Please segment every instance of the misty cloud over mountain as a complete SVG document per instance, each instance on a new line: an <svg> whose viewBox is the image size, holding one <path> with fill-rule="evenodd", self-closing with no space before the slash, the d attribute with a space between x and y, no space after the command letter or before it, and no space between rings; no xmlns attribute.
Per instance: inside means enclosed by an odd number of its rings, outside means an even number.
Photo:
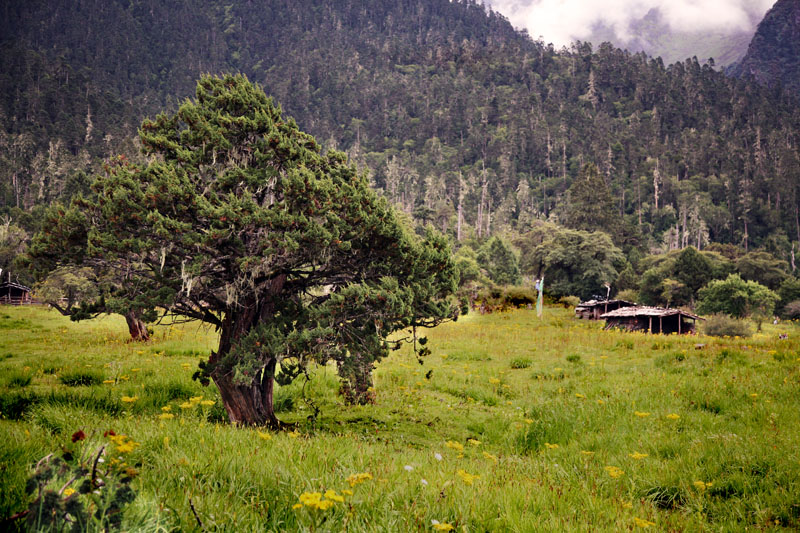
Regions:
<svg viewBox="0 0 800 533"><path fill-rule="evenodd" d="M557 46L564 46L575 40L589 40L599 27L613 32L618 42L629 43L638 39L637 25L647 17L656 19L672 31L681 33L706 32L739 34L744 32L752 34L759 21L773 4L773 0L544 0L489 0L493 9L503 14L519 29L526 29L533 38L541 37L546 42L551 42Z"/></svg>

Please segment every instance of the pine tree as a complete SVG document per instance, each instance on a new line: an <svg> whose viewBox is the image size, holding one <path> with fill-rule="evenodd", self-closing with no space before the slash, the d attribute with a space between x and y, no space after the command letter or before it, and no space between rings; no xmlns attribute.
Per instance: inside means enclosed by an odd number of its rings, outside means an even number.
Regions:
<svg viewBox="0 0 800 533"><path fill-rule="evenodd" d="M282 114L262 90L241 76L202 77L194 100L186 100L174 115L162 114L141 124L140 137L146 154L153 156L146 166L119 160L92 184L97 199L79 201L72 207L92 222L85 261L127 273L119 299L150 310L163 309L174 315L213 324L220 332L219 346L194 376L206 384L213 379L232 423L280 425L273 408L274 382L287 383L310 363L336 362L348 400L368 401L371 364L387 355L400 339L386 340L389 333L437 324L453 314L449 295L454 292L457 274L445 238L429 230L421 240L402 225L392 208L369 188L368 181L337 152L322 153L315 140Z"/></svg>

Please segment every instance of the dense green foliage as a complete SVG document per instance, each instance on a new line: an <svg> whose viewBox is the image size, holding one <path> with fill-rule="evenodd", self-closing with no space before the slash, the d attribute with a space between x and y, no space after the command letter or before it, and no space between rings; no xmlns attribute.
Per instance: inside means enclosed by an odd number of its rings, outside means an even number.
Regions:
<svg viewBox="0 0 800 533"><path fill-rule="evenodd" d="M714 280L698 292L700 300L698 307L699 313L724 313L734 317L742 318L752 316L756 318L759 323L766 318L771 316L779 297L776 293L755 281L745 281L737 274L731 274L724 280Z"/></svg>
<svg viewBox="0 0 800 533"><path fill-rule="evenodd" d="M106 465L119 458L136 470L130 485L137 497L123 512L122 531L310 531L433 531L431 520L474 531L637 531L637 519L655 523L647 531L732 531L800 528L795 487L799 477L800 339L795 324L765 325L765 332L748 339L632 334L601 330L598 323L575 320L571 309L546 308L542 320L531 310L468 316L430 331L432 353L420 367L409 346L379 363L375 373L376 404L343 406L333 366L310 366L315 379L278 388L276 402L282 420L298 424L296 433L232 427L219 422L225 418L216 390L204 389L190 378L198 357L219 343L214 330L191 324L158 324L150 345L129 344L124 322L116 315L78 324L40 307L4 308L0 314L0 517L5 518L30 507L24 488L39 458L71 448L71 434L83 429L89 450L108 443ZM327 510L296 506L302 493L353 492ZM101 375L95 385L61 386L59 378L79 371ZM139 444L123 454L103 433L111 429ZM33 377L23 388L8 386L6 377L21 371ZM373 477L351 487L348 477L365 472Z"/></svg>
<svg viewBox="0 0 800 533"><path fill-rule="evenodd" d="M533 225L533 229L519 237L515 242L522 251L521 266L523 273L535 278L545 277L545 289L555 297L574 295L587 299L595 296L606 297L606 285L615 283L626 264L621 250L614 245L608 235L602 232L591 232L562 228L552 224L540 222Z"/></svg>
<svg viewBox="0 0 800 533"><path fill-rule="evenodd" d="M141 141L147 153L154 156L146 166L116 159L92 185L93 197L76 199L62 218L76 223L47 225L34 241L35 254L59 262L119 273L107 298L116 310L135 309L145 317L164 309L170 314L211 324L220 330L220 345L198 374L203 382L213 378L233 422L279 424L272 411L273 383L279 363L284 374L278 380L288 383L312 362L336 361L347 397L359 402L367 400L372 365L397 344L385 338L399 329L433 325L454 315L447 297L455 290L456 274L445 239L431 230L420 239L404 227L389 204L368 187L367 180L336 151L322 152L313 137L300 131L293 120L285 120L270 99L242 76L204 77L198 82L196 99L184 101L176 114L162 114L141 124ZM61 243L64 232L73 232L74 255Z"/></svg>
<svg viewBox="0 0 800 533"><path fill-rule="evenodd" d="M13 1L4 3L0 24L0 122L0 204L28 208L87 187L82 169L98 169L97 159L117 151L138 158L133 127L163 107L175 109L201 72L241 71L266 88L304 128L329 147L345 148L352 160L369 169L374 186L409 213L459 237L485 237L511 230L524 232L535 217L568 220L570 189L585 163L595 163L613 199L614 228L605 228L627 254L633 249L703 247L710 241L733 243L751 250L776 237L778 259L787 259L791 241L800 240L797 211L798 109L794 99L773 90L734 79L692 59L671 65L603 45L594 50L584 43L560 51L515 32L507 21L472 0L416 2L371 1L369 9L351 1L271 3L182 1L168 4L143 1Z"/></svg>

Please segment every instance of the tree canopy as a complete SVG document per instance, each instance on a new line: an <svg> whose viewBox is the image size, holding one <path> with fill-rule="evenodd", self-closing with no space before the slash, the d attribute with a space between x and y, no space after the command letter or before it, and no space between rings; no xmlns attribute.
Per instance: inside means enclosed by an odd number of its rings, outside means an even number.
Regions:
<svg viewBox="0 0 800 533"><path fill-rule="evenodd" d="M314 139L282 116L279 106L241 75L201 78L194 99L185 101L174 115L162 114L141 124L140 139L151 163L143 165L117 158L93 184L93 199L76 199L65 216L87 221L85 255L81 261L121 273L119 296L127 304L149 310L163 309L179 317L204 321L220 329L220 345L195 376L215 383L232 422L279 426L272 404L274 380L289 381L312 362L336 361L347 397L354 401L366 400L371 366L400 341L386 341L391 332L433 325L454 315L449 296L454 292L457 275L446 240L429 229L421 239L405 228L389 205L369 188L367 180L337 151L322 152Z"/></svg>
<svg viewBox="0 0 800 533"><path fill-rule="evenodd" d="M745 281L737 274L731 274L726 279L712 281L698 292L700 300L697 311L704 314L713 313L724 313L738 318L751 317L755 318L760 328L761 321L771 315L779 298L777 294L766 287L754 281Z"/></svg>
<svg viewBox="0 0 800 533"><path fill-rule="evenodd" d="M521 265L523 273L538 278L544 276L550 293L556 296L575 295L585 300L595 295L605 295L604 285L614 283L625 266L625 258L620 249L615 246L608 235L602 232L590 232L563 228L542 222L532 230L517 239L516 243L522 251Z"/></svg>

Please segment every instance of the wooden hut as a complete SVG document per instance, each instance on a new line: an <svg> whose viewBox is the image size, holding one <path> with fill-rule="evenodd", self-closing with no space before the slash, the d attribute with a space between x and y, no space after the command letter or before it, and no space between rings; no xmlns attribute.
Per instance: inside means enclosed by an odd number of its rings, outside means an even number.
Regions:
<svg viewBox="0 0 800 533"><path fill-rule="evenodd" d="M635 306L635 303L630 302L623 300L591 300L579 304L575 309L576 316L581 319L598 320L602 314L625 307Z"/></svg>
<svg viewBox="0 0 800 533"><path fill-rule="evenodd" d="M31 303L31 289L20 284L10 281L7 281L0 283L0 304L22 305Z"/></svg>
<svg viewBox="0 0 800 533"><path fill-rule="evenodd" d="M669 334L674 333L683 334L696 332L696 320L705 320L700 317L678 309L668 309L655 307L636 306L622 308L602 314L599 318L606 319L605 329L617 328L632 331L642 331L653 333Z"/></svg>

